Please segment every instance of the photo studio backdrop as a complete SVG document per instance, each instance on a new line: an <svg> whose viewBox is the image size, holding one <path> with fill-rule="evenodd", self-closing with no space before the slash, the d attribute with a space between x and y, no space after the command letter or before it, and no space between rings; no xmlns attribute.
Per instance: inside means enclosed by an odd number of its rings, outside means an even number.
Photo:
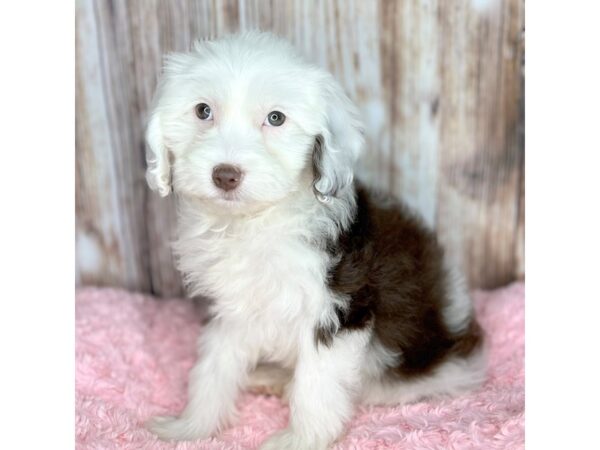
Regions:
<svg viewBox="0 0 600 450"><path fill-rule="evenodd" d="M524 277L524 9L523 0L202 0L77 0L76 9L76 277L78 285L113 286L165 296L183 295L180 275L175 270L169 244L175 230L173 197L163 199L148 190L145 182L144 125L164 53L187 50L194 39L258 28L272 31L289 39L314 62L331 71L358 105L366 125L368 151L362 164L380 187L399 196L419 210L429 224L436 229L450 256L467 274L472 287L496 287Z"/></svg>

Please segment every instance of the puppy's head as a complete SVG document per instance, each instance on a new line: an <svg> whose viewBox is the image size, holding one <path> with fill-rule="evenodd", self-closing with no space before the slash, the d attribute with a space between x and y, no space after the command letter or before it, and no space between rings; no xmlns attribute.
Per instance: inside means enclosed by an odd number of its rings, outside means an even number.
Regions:
<svg viewBox="0 0 600 450"><path fill-rule="evenodd" d="M147 180L150 187L165 197L172 189L179 195L197 198L225 213L240 212L259 209L282 200L291 193L303 189L312 189L319 199L340 196L352 184L354 164L363 145L361 126L356 109L330 74L303 61L290 44L270 34L251 32L214 41L199 41L190 53L171 55L167 57L147 128Z"/></svg>

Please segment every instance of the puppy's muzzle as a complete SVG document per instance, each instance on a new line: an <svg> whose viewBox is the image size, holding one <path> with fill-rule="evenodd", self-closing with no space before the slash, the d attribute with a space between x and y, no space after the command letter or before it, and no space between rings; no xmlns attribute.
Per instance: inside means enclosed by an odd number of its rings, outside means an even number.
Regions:
<svg viewBox="0 0 600 450"><path fill-rule="evenodd" d="M240 183L242 176L242 171L238 168L234 166L227 164L221 164L213 168L212 178L215 185L220 189L225 191L229 191L235 189Z"/></svg>

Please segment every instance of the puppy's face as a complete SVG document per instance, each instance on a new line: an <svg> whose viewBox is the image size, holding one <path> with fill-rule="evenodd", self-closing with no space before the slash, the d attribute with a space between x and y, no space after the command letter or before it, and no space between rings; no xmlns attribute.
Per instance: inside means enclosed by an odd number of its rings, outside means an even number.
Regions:
<svg viewBox="0 0 600 450"><path fill-rule="evenodd" d="M293 192L302 189L313 189L322 195L335 195L352 181L352 168L362 144L362 136L354 107L331 77L324 72L303 62L290 45L269 34L251 33L211 42L200 42L191 53L171 55L167 60L148 127L147 140L149 145L147 178L150 186L165 195L172 189L179 194L203 200L207 206L226 214L256 210L280 201ZM320 148L316 156L313 151L318 140Z"/></svg>

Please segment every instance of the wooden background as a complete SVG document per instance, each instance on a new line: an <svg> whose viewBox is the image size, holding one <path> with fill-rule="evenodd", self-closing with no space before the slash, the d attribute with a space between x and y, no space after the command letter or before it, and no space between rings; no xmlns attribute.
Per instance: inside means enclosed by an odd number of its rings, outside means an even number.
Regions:
<svg viewBox="0 0 600 450"><path fill-rule="evenodd" d="M314 0L128 0L79 0L76 4L76 268L78 284L111 285L167 296L182 295L181 278L175 270L169 247L174 221L172 198L161 199L146 188L143 131L146 116L164 53L187 50L195 38L255 28L271 30L290 39L316 62L333 72L365 114L369 152L362 164L380 186L402 197L421 211L427 222L436 228L450 255L464 268L473 287L494 287L524 276L524 9L523 0Z"/></svg>

